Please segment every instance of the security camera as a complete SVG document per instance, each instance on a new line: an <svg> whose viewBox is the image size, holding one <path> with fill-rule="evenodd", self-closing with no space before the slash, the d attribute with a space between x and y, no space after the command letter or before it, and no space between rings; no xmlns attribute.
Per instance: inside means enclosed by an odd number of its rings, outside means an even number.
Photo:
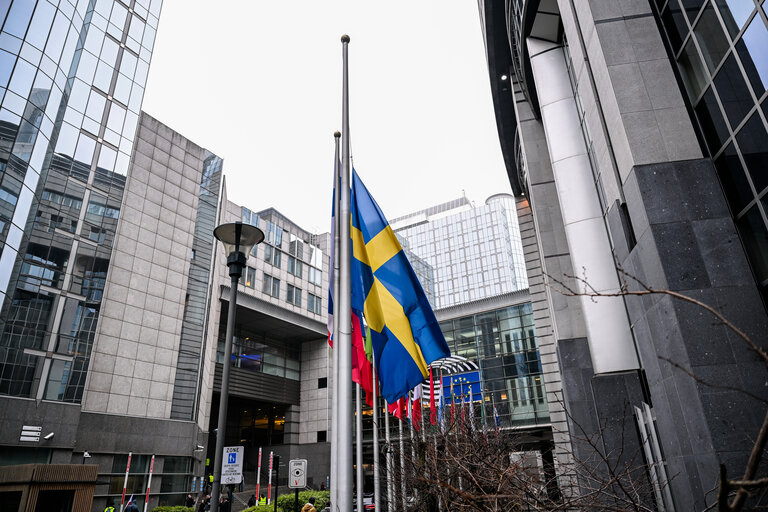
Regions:
<svg viewBox="0 0 768 512"><path fill-rule="evenodd" d="M199 451L204 450L205 447L201 445L197 445L197 447L195 451Z"/></svg>
<svg viewBox="0 0 768 512"><path fill-rule="evenodd" d="M83 456L84 460L86 458L91 458L91 456L88 451L84 451Z"/></svg>
<svg viewBox="0 0 768 512"><path fill-rule="evenodd" d="M53 438L55 434L56 433L52 432L44 436L45 441L46 440L49 440Z"/></svg>

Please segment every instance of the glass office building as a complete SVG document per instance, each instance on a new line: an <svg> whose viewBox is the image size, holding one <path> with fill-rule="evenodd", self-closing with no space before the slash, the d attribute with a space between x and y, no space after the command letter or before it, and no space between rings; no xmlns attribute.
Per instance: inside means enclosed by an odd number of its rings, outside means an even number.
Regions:
<svg viewBox="0 0 768 512"><path fill-rule="evenodd" d="M427 280L427 289L434 289L433 307L438 309L526 288L527 282L514 198L506 193L490 197L483 206L473 206L465 197L392 220L391 224L399 238L404 239L403 246L433 269L433 280Z"/></svg>
<svg viewBox="0 0 768 512"><path fill-rule="evenodd" d="M706 1L700 0L670 0L665 2L657 0L656 5L685 86L686 92L702 131L708 151L714 161L730 207L756 277L765 298L768 285L768 231L766 227L768 202L765 196L768 189L768 179L765 171L768 166L768 103L765 98L768 87L768 31L765 4L760 2L729 0Z"/></svg>
<svg viewBox="0 0 768 512"><path fill-rule="evenodd" d="M0 394L78 403L81 399L118 220L161 4L160 0L58 2L18 0L0 5L0 87L0 264Z"/></svg>

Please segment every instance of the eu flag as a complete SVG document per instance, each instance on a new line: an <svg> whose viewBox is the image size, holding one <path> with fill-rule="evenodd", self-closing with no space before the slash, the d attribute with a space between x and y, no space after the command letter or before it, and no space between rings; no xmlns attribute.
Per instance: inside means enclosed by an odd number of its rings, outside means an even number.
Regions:
<svg viewBox="0 0 768 512"><path fill-rule="evenodd" d="M352 176L351 219L352 257L352 310L362 311L371 332L373 348L382 394L389 403L393 403L427 378L429 364L438 359L450 356L450 352L427 298L394 233L380 209L354 170Z"/></svg>

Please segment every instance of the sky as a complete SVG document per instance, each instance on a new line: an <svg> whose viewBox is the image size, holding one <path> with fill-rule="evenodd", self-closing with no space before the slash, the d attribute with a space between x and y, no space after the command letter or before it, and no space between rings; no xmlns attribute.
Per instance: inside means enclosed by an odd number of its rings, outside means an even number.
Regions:
<svg viewBox="0 0 768 512"><path fill-rule="evenodd" d="M187 138L223 158L228 199L256 211L273 207L303 228L318 233L329 230L334 147L333 132L341 130L342 56L341 34L349 34L350 129L351 151L355 168L389 219L466 195L480 205L493 193L511 192L499 146L477 3L469 0L316 1L218 0L164 0L142 109Z"/></svg>

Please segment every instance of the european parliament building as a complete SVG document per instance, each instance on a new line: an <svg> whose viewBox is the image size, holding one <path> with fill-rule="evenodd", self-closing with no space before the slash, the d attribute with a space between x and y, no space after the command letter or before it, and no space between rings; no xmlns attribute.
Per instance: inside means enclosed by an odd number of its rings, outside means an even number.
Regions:
<svg viewBox="0 0 768 512"><path fill-rule="evenodd" d="M537 333L550 339L557 351L563 403L569 414L552 418L563 435L560 444L563 454L586 457L573 435L600 435L606 454L633 453L655 488L653 503L660 510L703 510L716 503L721 464L728 477L740 478L766 413L766 365L738 334L698 305L661 292L638 297L625 294L661 290L689 297L714 308L760 346L765 347L768 245L766 158L768 151L768 20L763 2L750 0L647 0L628 2L594 0L482 0L478 1L499 138L512 190L528 214L520 219Z"/></svg>

